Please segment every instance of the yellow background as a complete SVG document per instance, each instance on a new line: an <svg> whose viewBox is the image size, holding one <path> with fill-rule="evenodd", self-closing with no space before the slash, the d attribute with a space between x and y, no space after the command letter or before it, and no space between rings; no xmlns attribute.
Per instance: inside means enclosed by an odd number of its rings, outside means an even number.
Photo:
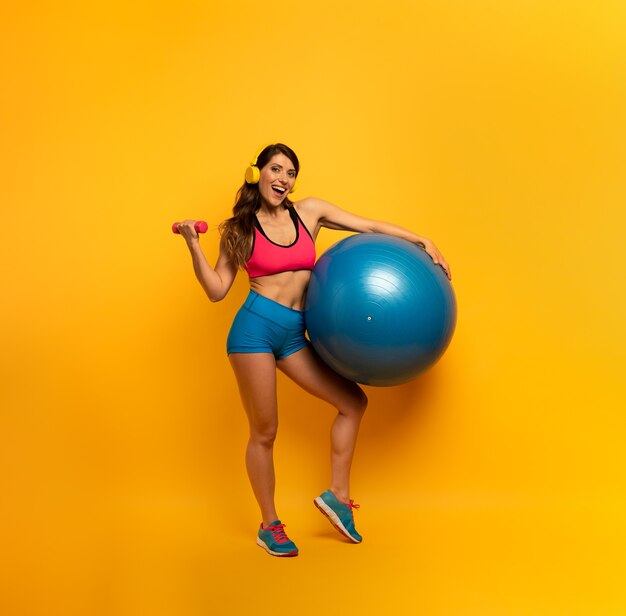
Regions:
<svg viewBox="0 0 626 616"><path fill-rule="evenodd" d="M620 0L401 0L358 2L112 2L21 3L1 14L0 201L2 207L0 385L0 611L4 614L156 615L328 613L460 615L626 614L624 399L625 321L626 5ZM326 198L349 210L400 224L435 240L451 264L460 317L452 344L438 365L409 385L368 391L371 402L360 438L352 484L363 545L345 545L310 503L328 484L328 429L334 413L281 378L279 385L281 426L276 450L279 512L302 553L297 559L272 559L253 544L259 517L242 463L247 427L224 348L229 322L247 290L244 275L221 304L209 304L193 275L185 243L169 231L174 219L206 219L211 227L202 241L210 262L217 258L217 224L228 215L246 165L259 146L281 140L295 149L302 163L298 195ZM325 230L319 239L318 254L343 235Z"/></svg>

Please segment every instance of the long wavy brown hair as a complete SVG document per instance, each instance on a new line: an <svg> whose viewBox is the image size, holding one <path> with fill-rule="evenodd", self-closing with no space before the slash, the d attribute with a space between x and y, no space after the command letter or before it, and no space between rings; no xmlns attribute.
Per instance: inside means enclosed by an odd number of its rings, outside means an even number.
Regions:
<svg viewBox="0 0 626 616"><path fill-rule="evenodd" d="M252 245L252 237L254 230L255 216L261 205L261 196L259 191L258 184L249 184L244 182L237 192L236 199L233 209L233 216L220 224L219 229L226 252L231 261L235 263L238 268L243 268L249 258ZM299 171L299 161L295 153L287 146L281 143L275 143L264 148L257 158L256 166L261 169L277 154L283 154L289 158L294 166L297 178ZM289 208L294 204L286 197L283 203Z"/></svg>

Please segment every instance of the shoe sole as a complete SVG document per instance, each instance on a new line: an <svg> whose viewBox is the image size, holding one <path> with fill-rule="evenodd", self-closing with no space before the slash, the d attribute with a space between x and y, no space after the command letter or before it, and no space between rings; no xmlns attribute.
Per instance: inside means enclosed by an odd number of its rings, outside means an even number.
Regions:
<svg viewBox="0 0 626 616"><path fill-rule="evenodd" d="M293 551L286 553L282 553L271 550L263 540L259 537L257 537L257 544L264 549L271 555L279 557L293 557L298 555L298 551Z"/></svg>
<svg viewBox="0 0 626 616"><path fill-rule="evenodd" d="M358 540L352 536L342 523L337 515L325 502L321 497L316 497L313 501L315 505L328 519L335 528L343 535L355 544L361 543L362 540Z"/></svg>

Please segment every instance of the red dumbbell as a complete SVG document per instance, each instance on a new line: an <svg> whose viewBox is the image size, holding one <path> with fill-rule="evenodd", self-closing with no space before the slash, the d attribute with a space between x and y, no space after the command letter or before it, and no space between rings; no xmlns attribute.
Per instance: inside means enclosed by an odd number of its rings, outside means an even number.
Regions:
<svg viewBox="0 0 626 616"><path fill-rule="evenodd" d="M208 224L203 221L196 221L194 224L194 228L197 233L205 233L208 228ZM181 233L179 232L178 225L182 223L175 222L172 226L173 233L177 234Z"/></svg>

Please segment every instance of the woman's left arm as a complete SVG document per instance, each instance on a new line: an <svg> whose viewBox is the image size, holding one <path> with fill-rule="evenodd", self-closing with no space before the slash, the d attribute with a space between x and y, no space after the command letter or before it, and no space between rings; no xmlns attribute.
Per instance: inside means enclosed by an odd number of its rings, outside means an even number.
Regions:
<svg viewBox="0 0 626 616"><path fill-rule="evenodd" d="M361 233L381 233L405 239L413 243L420 245L433 260L435 264L441 265L450 280L451 272L449 265L439 250L431 240L391 223L367 218L348 212L329 202L314 197L298 202L299 207L314 212L317 216L317 224L322 227L337 230L355 231Z"/></svg>

